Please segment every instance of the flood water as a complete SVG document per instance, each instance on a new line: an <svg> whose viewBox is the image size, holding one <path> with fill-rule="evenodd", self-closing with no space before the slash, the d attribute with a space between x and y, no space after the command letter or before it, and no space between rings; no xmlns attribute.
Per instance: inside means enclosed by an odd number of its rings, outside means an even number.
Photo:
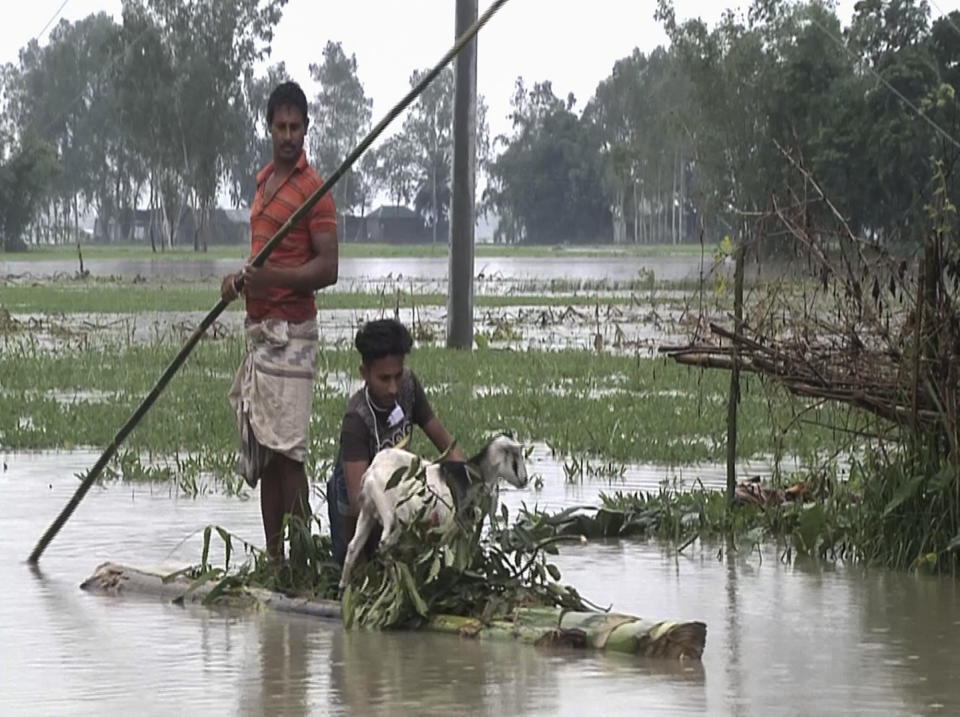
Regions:
<svg viewBox="0 0 960 717"><path fill-rule="evenodd" d="M476 257L474 276L481 280L512 279L532 279L541 280L591 278L621 281L635 280L642 271L652 271L658 280L680 280L698 276L701 264L699 257L579 257L572 253L556 257ZM194 280L209 277L219 277L239 269L247 256L239 250L236 259L193 259L185 260L149 259L89 259L84 261L84 268L94 276L142 277L148 280ZM339 262L339 280L348 284L359 281L394 279L446 280L449 270L449 259L445 257L402 258L341 258ZM39 277L75 273L80 266L76 260L0 261L0 275L29 275ZM711 258L706 260L709 269Z"/></svg>
<svg viewBox="0 0 960 717"><path fill-rule="evenodd" d="M147 568L171 568L198 561L201 527L212 522L261 544L258 502L212 494L194 500L174 497L166 484L95 487L43 556L39 573L32 572L22 560L78 485L74 474L91 468L96 451L6 455L0 478L0 525L4 526L0 568L4 588L0 614L0 714L369 714L614 715L625 714L810 715L833 714L956 714L960 708L960 655L955 648L960 630L960 604L954 580L804 562L781 564L774 548L717 560L717 546L690 546L683 556L656 542L603 541L565 547L558 561L564 578L592 600L642 617L705 620L709 632L702 666L684 666L621 656L545 650L523 645L484 643L442 635L344 632L339 624L299 617L262 614L230 616L143 599L119 599L85 594L77 585L106 559ZM594 500L604 483L569 486L535 454L533 468L545 475L543 490L505 491L503 500L514 509L522 502L562 505Z"/></svg>
<svg viewBox="0 0 960 717"><path fill-rule="evenodd" d="M477 333L494 337L487 342L491 347L527 350L596 350L595 336L600 335L604 350L629 354L656 355L658 346L666 344L683 345L689 338L687 330L677 319L678 310L666 311L652 318L643 306L615 321L597 321L586 311L550 322L537 316L561 315L554 307L527 306L519 309L499 308L493 311L480 307L474 308L474 328ZM58 346L81 334L96 333L98 342L111 339L135 343L163 340L185 341L207 314L203 311L157 311L122 314L74 313L63 319L52 320L42 313L17 313L16 318L31 329L18 336L3 336L0 340L9 343L34 337L45 346ZM351 345L359 324L369 320L396 315L392 306L379 309L319 309L317 317L321 343L330 346ZM421 337L433 337L432 341L442 342L446 329L446 308L437 306L403 308L399 312L400 320L418 328ZM206 334L214 338L242 332L244 313L238 309L223 312ZM505 338L497 338L496 331L505 325L510 328Z"/></svg>

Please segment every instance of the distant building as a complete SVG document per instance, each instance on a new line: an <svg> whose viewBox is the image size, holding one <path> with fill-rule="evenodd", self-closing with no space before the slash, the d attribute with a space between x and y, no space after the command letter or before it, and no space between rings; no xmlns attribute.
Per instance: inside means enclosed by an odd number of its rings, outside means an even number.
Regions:
<svg viewBox="0 0 960 717"><path fill-rule="evenodd" d="M361 242L368 241L367 228L367 217L358 216L346 214L340 214L338 217L338 239L342 242Z"/></svg>
<svg viewBox="0 0 960 717"><path fill-rule="evenodd" d="M425 225L421 217L407 207L396 205L382 205L366 216L366 235L368 241L398 244L424 243L431 241L432 233ZM446 234L438 235L438 240L441 236L446 243Z"/></svg>

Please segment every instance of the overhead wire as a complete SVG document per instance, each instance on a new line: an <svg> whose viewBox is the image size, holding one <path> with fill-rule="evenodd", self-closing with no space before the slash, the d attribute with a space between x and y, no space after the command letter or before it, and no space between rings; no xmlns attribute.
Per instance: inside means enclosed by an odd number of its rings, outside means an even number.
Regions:
<svg viewBox="0 0 960 717"><path fill-rule="evenodd" d="M960 149L960 142L938 124L919 108L875 69L870 64L864 64L865 68L891 92L895 95L917 115L922 119L936 132L958 149ZM862 63L863 58L857 57L843 41L837 37L820 22L815 18L811 18L812 23L816 26L836 43L852 58Z"/></svg>
<svg viewBox="0 0 960 717"><path fill-rule="evenodd" d="M35 35L33 39L39 39L56 19L60 15L64 8L67 4L69 0L63 0L60 6L52 16L48 19L46 23L40 31Z"/></svg>
<svg viewBox="0 0 960 717"><path fill-rule="evenodd" d="M934 0L930 0L931 3L937 11L941 13L942 18L960 35L960 28L958 28L957 24L952 21L951 15L943 11L937 4ZM950 12L957 12L955 10Z"/></svg>

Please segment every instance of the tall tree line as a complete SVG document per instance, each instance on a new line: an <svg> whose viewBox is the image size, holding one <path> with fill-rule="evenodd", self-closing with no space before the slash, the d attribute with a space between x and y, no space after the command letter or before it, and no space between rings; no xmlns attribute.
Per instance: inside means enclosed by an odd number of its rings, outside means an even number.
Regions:
<svg viewBox="0 0 960 717"><path fill-rule="evenodd" d="M955 167L960 154L960 11L932 21L927 0L861 0L845 27L826 0L755 0L740 14L728 10L712 28L699 19L678 21L670 0L659 0L655 15L671 42L646 54L637 50L617 62L579 112L574 96L557 96L552 80L517 81L511 99L510 132L490 140L483 97L479 101L478 166L488 175L480 207L499 217L496 239L508 242L678 243L744 232L750 218L810 195L813 178L857 232L880 241L915 240L922 231L937 176L944 176L950 202L959 203ZM32 42L21 50L19 64L0 67L0 231L8 249L26 239L54 242L73 238L82 213L93 209L117 239L128 239L135 210L149 209L154 248L171 246L186 212L198 219L195 246L218 198L228 196L237 207L251 200L255 174L270 158L270 147L263 114L269 89L288 75L282 63L255 77L251 67L266 55L285 0L126 0L120 22L102 14L54 27L46 46ZM447 69L408 111L399 130L375 146L334 188L341 214L365 214L377 195L417 211L437 242L446 240L451 188L453 70ZM362 85L362 63L338 42L328 42L308 73L320 89L311 98L310 153L321 173L331 171L370 128L372 104Z"/></svg>
<svg viewBox="0 0 960 717"><path fill-rule="evenodd" d="M270 160L271 151L264 113L270 89L289 76L282 63L269 67L264 76L255 76L251 67L270 52L269 42L286 0L225 1L127 0L119 23L105 13L56 25L44 47L33 41L21 50L19 64L4 66L0 75L0 228L5 249L23 248L27 241L55 243L76 239L81 218L88 210L97 213L99 239L130 241L137 211L149 215L149 240L156 251L174 245L187 212L193 217L194 247L200 250L202 225L209 220L218 198L228 197L235 207L248 203L254 194L256 172ZM372 150L333 189L340 214L364 213L379 192L400 205L414 205L437 240L445 238L451 191L453 71L448 67L408 112L400 131ZM309 148L312 160L322 173L332 171L369 130L373 105L361 82L358 59L338 42L329 42L308 74L320 89L310 100ZM488 160L489 142L482 97L477 131L482 163ZM426 69L411 74L412 86Z"/></svg>
<svg viewBox="0 0 960 717"><path fill-rule="evenodd" d="M127 0L119 23L105 14L92 15L73 24L62 20L51 32L46 46L33 41L20 51L19 65L5 67L2 78L8 141L1 173L9 176L2 206L30 206L26 221L4 216L4 242L8 249L24 241L28 226L34 240L56 242L77 236L80 215L91 208L116 238L127 238L135 209L151 209L150 237L155 246L171 246L187 210L194 212L197 238L222 189L247 179L239 175L250 166L250 117L255 115L250 93L254 86L245 70L268 53L271 34L286 0L238 0L234 2ZM24 193L17 167L32 165L42 168L35 197ZM41 161L52 152L55 162Z"/></svg>
<svg viewBox="0 0 960 717"><path fill-rule="evenodd" d="M743 13L726 12L713 28L698 19L678 22L671 0L660 0L655 16L666 30L671 44L646 54L637 50L617 62L578 117L572 112L573 98L557 99L549 82L535 83L530 89L519 79L513 101L512 134L497 139L502 151L492 163L486 202L500 217L499 236L503 241L675 243L742 233L753 217L812 195L810 180L816 181L857 233L881 241L918 241L941 171L947 178L947 191L954 206L960 202L956 168L960 152L960 11L932 21L927 0L860 0L846 28L826 1L755 0Z"/></svg>

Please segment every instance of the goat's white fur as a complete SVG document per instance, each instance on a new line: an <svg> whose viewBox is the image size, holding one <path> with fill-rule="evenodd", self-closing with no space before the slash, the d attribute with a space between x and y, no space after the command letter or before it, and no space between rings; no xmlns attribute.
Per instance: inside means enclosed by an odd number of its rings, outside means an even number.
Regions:
<svg viewBox="0 0 960 717"><path fill-rule="evenodd" d="M431 502L430 511L432 518L441 524L452 515L454 506L453 497L438 464L427 464L425 474L427 491L424 497L416 494L424 487L418 481L404 480L388 491L386 485L397 470L408 469L417 457L408 451L391 448L379 451L363 475L359 499L360 507L356 531L347 549L340 581L341 590L348 584L353 566L376 524L382 524L381 547L392 539L397 523L406 524L413 520L422 510L425 502ZM524 487L528 481L522 445L506 435L498 435L489 442L479 454L466 463L479 474L481 480L493 491L501 478L518 487Z"/></svg>

